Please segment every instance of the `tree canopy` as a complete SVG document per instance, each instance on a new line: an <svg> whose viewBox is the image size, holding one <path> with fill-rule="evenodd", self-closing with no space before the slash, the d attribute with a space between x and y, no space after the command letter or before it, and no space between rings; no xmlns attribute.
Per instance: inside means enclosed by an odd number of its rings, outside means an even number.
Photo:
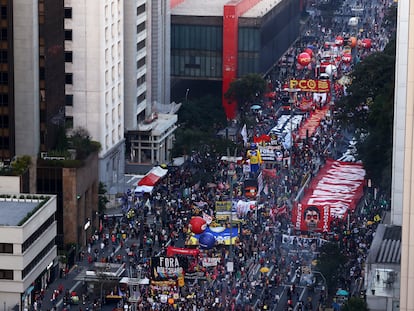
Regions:
<svg viewBox="0 0 414 311"><path fill-rule="evenodd" d="M369 311L366 301L360 298L356 297L352 297L342 306L341 311Z"/></svg>
<svg viewBox="0 0 414 311"><path fill-rule="evenodd" d="M356 65L352 73L352 83L347 90L349 95L342 98L337 104L340 119L346 126L354 128L359 136L358 151L359 157L362 161L367 172L368 177L373 179L374 183L381 186L384 189L390 189L391 181L392 152L393 142L393 119L395 56L395 40L391 40L383 51L374 53L368 56L361 62Z"/></svg>
<svg viewBox="0 0 414 311"><path fill-rule="evenodd" d="M175 133L176 138L172 152L173 156L179 156L185 154L189 154L194 150L202 152L208 152L212 154L225 154L225 150L229 147L234 150L235 144L229 140L221 138L216 135L218 130L225 128L227 123L223 108L221 104L221 99L210 95L189 101L184 104L180 110L178 116L178 121L179 127Z"/></svg>
<svg viewBox="0 0 414 311"><path fill-rule="evenodd" d="M343 266L347 260L345 255L341 251L338 244L329 242L323 245L320 250L320 255L316 266L316 270L318 271L325 277L327 284L326 284L329 295L333 295L337 285L337 281L341 276L341 270Z"/></svg>
<svg viewBox="0 0 414 311"><path fill-rule="evenodd" d="M253 73L244 76L231 82L230 86L228 90L223 96L227 99L236 100L239 106L239 107L243 107L247 104L254 102L255 98L262 96L266 90L266 82L261 75Z"/></svg>

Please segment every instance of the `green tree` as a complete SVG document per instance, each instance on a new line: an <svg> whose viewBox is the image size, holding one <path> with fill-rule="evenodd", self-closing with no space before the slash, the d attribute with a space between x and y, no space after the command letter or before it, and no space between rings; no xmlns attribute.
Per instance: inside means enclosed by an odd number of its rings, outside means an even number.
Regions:
<svg viewBox="0 0 414 311"><path fill-rule="evenodd" d="M221 103L221 99L217 97L210 95L205 96L197 99L189 100L180 108L178 116L178 122L180 125L180 127L184 127L187 129L198 129L204 132L215 132L217 128L223 127L226 123L226 117Z"/></svg>
<svg viewBox="0 0 414 311"><path fill-rule="evenodd" d="M14 174L19 175L23 174L30 166L31 164L31 157L27 155L22 155L24 156L17 157L12 161L10 165Z"/></svg>
<svg viewBox="0 0 414 311"><path fill-rule="evenodd" d="M244 109L258 97L262 97L266 89L267 84L263 77L258 74L252 73L244 76L231 82L228 90L224 95L225 98L229 100L236 100L239 106Z"/></svg>
<svg viewBox="0 0 414 311"><path fill-rule="evenodd" d="M101 182L99 182L98 191L98 212L101 216L105 211L107 203L109 203L109 200L106 195L107 193L107 189L105 184Z"/></svg>
<svg viewBox="0 0 414 311"><path fill-rule="evenodd" d="M71 147L75 149L76 151L76 160L82 160L86 159L89 155L91 153L99 150L100 149L100 145L98 142L92 141L88 131L84 128L80 127L76 129L74 129L74 130L71 137L70 138Z"/></svg>
<svg viewBox="0 0 414 311"><path fill-rule="evenodd" d="M210 95L201 98L189 101L182 106L178 115L178 121L179 127L175 134L175 142L172 151L173 157L191 153L191 151L196 150L203 153L208 152L213 155L220 154L225 154L227 147L234 151L235 144L230 140L217 137L217 131L225 127L227 121L221 103L221 99Z"/></svg>
<svg viewBox="0 0 414 311"><path fill-rule="evenodd" d="M319 271L326 279L327 284L326 284L328 291L328 295L333 295L337 286L337 281L341 276L341 271L343 267L347 260L345 255L341 251L337 243L328 242L323 245L320 249L320 253L317 264L315 270Z"/></svg>
<svg viewBox="0 0 414 311"><path fill-rule="evenodd" d="M390 189L391 181L392 152L393 140L393 117L395 57L395 40L391 40L384 50L385 51L374 53L368 56L361 62L356 65L352 74L352 83L348 89L349 95L341 99L337 104L340 114L339 118L345 125L355 129L359 136L358 150L359 158L364 164L368 177L372 178L375 184L379 185L384 189Z"/></svg>
<svg viewBox="0 0 414 311"><path fill-rule="evenodd" d="M356 297L352 297L342 306L341 311L369 311L366 301L360 298Z"/></svg>

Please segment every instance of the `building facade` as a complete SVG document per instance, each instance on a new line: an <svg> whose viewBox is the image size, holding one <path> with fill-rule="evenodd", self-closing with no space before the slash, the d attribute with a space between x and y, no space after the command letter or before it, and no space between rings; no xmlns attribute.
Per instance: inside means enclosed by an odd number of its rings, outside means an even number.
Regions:
<svg viewBox="0 0 414 311"><path fill-rule="evenodd" d="M64 40L63 19L63 0L2 0L0 3L1 21L0 52L0 113L0 161L7 164L16 156L26 155L37 156L40 151L47 151L55 146L59 130L64 124L64 57L63 44Z"/></svg>
<svg viewBox="0 0 414 311"><path fill-rule="evenodd" d="M273 66L299 36L301 1L274 0L266 1L253 0L213 1L194 0L192 1L177 1L172 9L171 26L171 75L173 79L217 80L222 82L222 102L228 119L234 119L236 115L236 101L226 100L224 96L233 80L249 73L256 73L264 75L270 71Z"/></svg>
<svg viewBox="0 0 414 311"><path fill-rule="evenodd" d="M27 309L33 302L33 296L34 290L40 290L46 287L49 280L54 277L56 265L57 249L55 242L57 230L57 224L55 219L56 207L56 197L35 195L28 198L20 195L0 197L0 209L8 211L2 214L0 225L0 260L1 264L0 275L0 299L4 304L4 309L9 310L16 307L20 310Z"/></svg>
<svg viewBox="0 0 414 311"><path fill-rule="evenodd" d="M139 163L149 168L156 164L169 162L176 127L177 117L175 113L178 107L170 103L170 0L135 0L124 2L125 8L125 121L125 130L127 157L130 162Z"/></svg>
<svg viewBox="0 0 414 311"><path fill-rule="evenodd" d="M88 244L88 240L99 228L98 198L99 180L99 162L98 153L94 152L81 162L83 164L76 167L70 166L66 168L63 160L59 166L52 160L39 159L37 163L37 177L36 181L38 193L55 194L57 203L56 213L57 231L56 243L61 250L70 244L86 247ZM68 258L69 264L73 263L76 255L75 250L71 249Z"/></svg>
<svg viewBox="0 0 414 311"><path fill-rule="evenodd" d="M410 228L414 221L413 199L414 187L414 172L413 168L414 150L414 57L414 36L412 35L414 31L414 3L409 0L398 0L397 27L396 73L395 81L394 118L393 162L392 177L391 223L395 225L402 225L401 249L400 294L400 299L399 310L408 311L414 311L414 299L412 294L414 291L414 266L412 265L414 244L414 231Z"/></svg>
<svg viewBox="0 0 414 311"><path fill-rule="evenodd" d="M110 194L123 192L125 157L124 130L124 1L110 0L92 0L88 1L72 0L65 0L65 17L64 21L65 35L65 55L71 55L65 61L65 90L67 99L66 110L66 121L73 126L74 130L81 128L87 129L93 140L98 141L102 147L99 156L99 171L100 181L105 184Z"/></svg>

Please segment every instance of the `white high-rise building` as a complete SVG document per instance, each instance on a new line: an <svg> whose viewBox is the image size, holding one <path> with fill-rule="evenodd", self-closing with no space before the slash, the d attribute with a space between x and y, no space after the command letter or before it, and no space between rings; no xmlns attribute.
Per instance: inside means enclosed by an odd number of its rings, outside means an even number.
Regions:
<svg viewBox="0 0 414 311"><path fill-rule="evenodd" d="M151 56L149 52L149 39L150 29L148 29L149 17L149 8L152 2L148 0L131 0L124 2L124 10L125 14L124 18L125 46L125 126L126 130L131 129L136 129L138 122L143 121L150 112L151 95L149 86L151 81L151 74L149 65L151 62Z"/></svg>
<svg viewBox="0 0 414 311"><path fill-rule="evenodd" d="M401 250L401 263L400 294L399 311L414 311L414 300L413 296L414 288L414 268L413 264L414 248L414 231L411 227L414 222L413 196L414 192L414 171L413 167L414 153L414 58L414 3L410 0L398 0L396 62L394 118L394 125L392 193L391 223L397 225L402 225Z"/></svg>
<svg viewBox="0 0 414 311"><path fill-rule="evenodd" d="M87 129L92 139L101 143L99 171L100 181L105 184L109 193L123 192L125 158L124 127L124 0L65 0L65 49L66 95L67 99L66 112L67 121L73 121L73 129L81 127Z"/></svg>
<svg viewBox="0 0 414 311"><path fill-rule="evenodd" d="M125 43L125 131L128 148L128 157L131 162L139 163L149 167L155 164L166 163L170 161L170 152L172 148L177 119L176 111L180 105L170 104L170 0L124 0Z"/></svg>

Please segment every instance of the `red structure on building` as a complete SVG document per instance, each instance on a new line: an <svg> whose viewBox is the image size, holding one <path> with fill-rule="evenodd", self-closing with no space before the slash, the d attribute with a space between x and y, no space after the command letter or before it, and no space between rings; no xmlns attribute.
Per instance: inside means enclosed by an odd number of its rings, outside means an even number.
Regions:
<svg viewBox="0 0 414 311"><path fill-rule="evenodd" d="M224 95L228 90L233 80L248 73L266 74L278 59L296 39L299 33L300 8L303 0L296 1L284 0L226 0L210 2L201 0L171 0L172 17L171 70L172 77L176 79L216 81L222 79L221 89L222 103L227 119L232 121L237 115L237 101L226 99ZM220 36L220 44L215 40ZM221 27L221 34L216 32Z"/></svg>
<svg viewBox="0 0 414 311"><path fill-rule="evenodd" d="M237 112L237 102L234 100L225 100L224 95L229 88L230 84L237 76L237 64L238 42L238 17L244 13L259 2L261 0L232 0L224 6L223 21L223 71L222 94L222 101L226 116L230 120L235 119Z"/></svg>

